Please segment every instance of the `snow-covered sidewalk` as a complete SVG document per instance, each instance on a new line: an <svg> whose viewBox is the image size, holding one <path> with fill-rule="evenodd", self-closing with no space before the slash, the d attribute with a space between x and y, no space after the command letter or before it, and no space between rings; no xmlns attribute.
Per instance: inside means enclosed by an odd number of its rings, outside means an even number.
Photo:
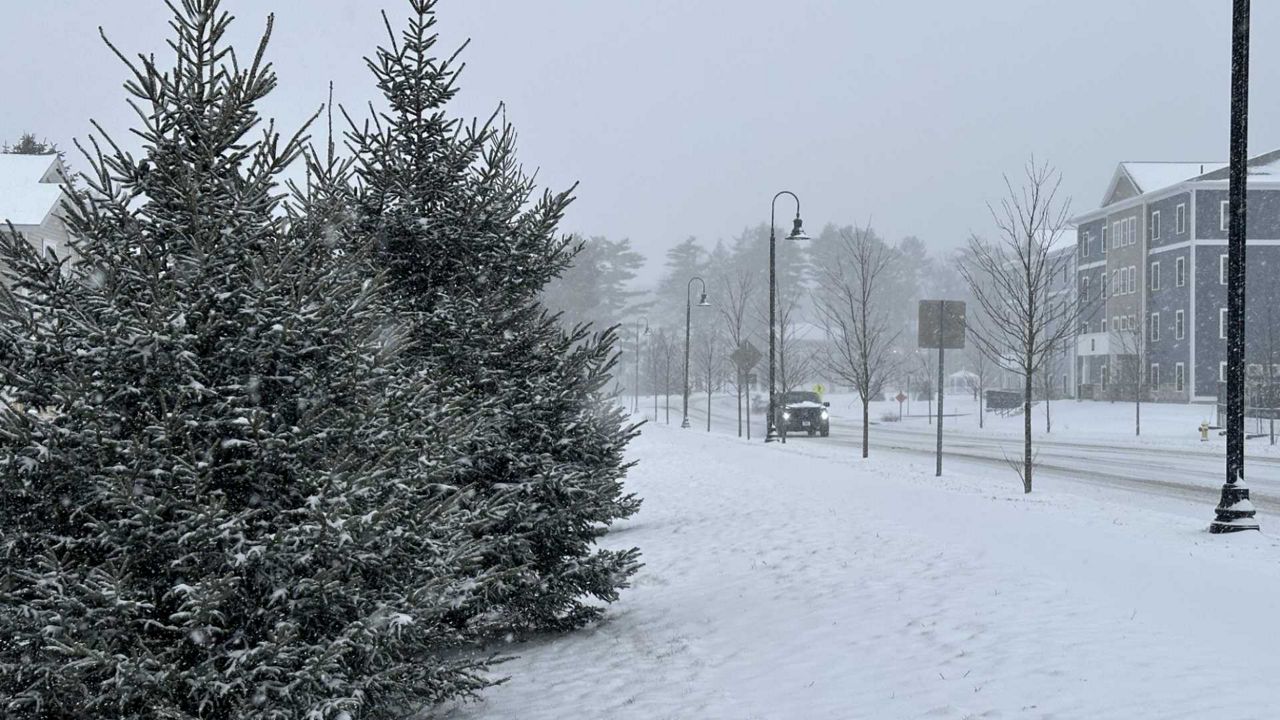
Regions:
<svg viewBox="0 0 1280 720"><path fill-rule="evenodd" d="M818 443L793 442L784 447L650 424L631 450L640 461L628 485L646 499L641 514L609 535L606 545L640 545L646 566L603 624L577 634L510 647L512 681L487 692L485 702L449 712L450 718L1200 718L1272 718L1280 716L1280 620L1273 609L1280 595L1280 544L1264 534L1214 538L1205 532L1213 504L1153 504L1151 511L1135 511L1133 504L1045 489L1025 498L1012 475L933 478L932 464L885 454L868 462L833 456ZM1265 528L1280 528L1280 518L1262 518Z"/></svg>

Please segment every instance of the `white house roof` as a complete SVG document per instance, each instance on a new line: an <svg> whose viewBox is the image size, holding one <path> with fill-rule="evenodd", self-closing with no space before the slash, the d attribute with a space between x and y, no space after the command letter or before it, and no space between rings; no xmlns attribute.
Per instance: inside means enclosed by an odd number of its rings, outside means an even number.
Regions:
<svg viewBox="0 0 1280 720"><path fill-rule="evenodd" d="M1140 194L1151 193L1226 167L1226 163L1220 162L1139 162L1129 161L1121 163L1122 167L1137 186Z"/></svg>
<svg viewBox="0 0 1280 720"><path fill-rule="evenodd" d="M1250 158L1247 164L1247 174L1250 180L1256 179L1260 181L1273 181L1275 177L1280 176L1280 150L1274 150L1269 152ZM1196 180L1227 180L1229 175L1229 167L1223 163L1219 168L1212 172L1207 172Z"/></svg>
<svg viewBox="0 0 1280 720"><path fill-rule="evenodd" d="M17 225L40 225L57 206L62 196L60 184L60 163L56 155L34 155L0 154L0 222L8 222Z"/></svg>

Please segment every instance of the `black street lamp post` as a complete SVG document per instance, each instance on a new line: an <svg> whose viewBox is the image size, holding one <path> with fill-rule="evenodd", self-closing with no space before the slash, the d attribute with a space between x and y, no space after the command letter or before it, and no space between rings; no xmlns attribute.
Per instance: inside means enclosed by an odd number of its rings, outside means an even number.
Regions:
<svg viewBox="0 0 1280 720"><path fill-rule="evenodd" d="M1234 0L1232 52L1229 185L1227 358L1226 377L1227 404L1226 411L1227 442L1226 463L1226 479L1210 532L1217 534L1259 529L1244 478L1245 311L1247 211L1247 145L1250 0Z"/></svg>
<svg viewBox="0 0 1280 720"><path fill-rule="evenodd" d="M705 282L700 276L693 276L687 284L686 305L686 331L684 361L683 410L682 428L690 428L688 413L688 404L690 389L689 373L690 365L690 338L691 316L691 291L692 285L696 280L700 285L700 299L697 307L710 307L706 290Z"/></svg>
<svg viewBox="0 0 1280 720"><path fill-rule="evenodd" d="M642 316L642 319L636 322L635 365L635 381L633 393L633 399L632 414L638 413L641 354L641 323L643 323L643 335L648 336L649 330L647 316Z"/></svg>
<svg viewBox="0 0 1280 720"><path fill-rule="evenodd" d="M775 375L776 363L776 266L776 201L780 196L789 195L796 203L796 214L793 224L793 229L786 239L800 241L809 239L803 228L800 212L800 201L794 193L784 190L775 195L771 204L770 236L769 245L769 395L768 412L764 442L771 442L777 429L775 425L776 409L775 395L776 391ZM785 444L785 427L780 436Z"/></svg>

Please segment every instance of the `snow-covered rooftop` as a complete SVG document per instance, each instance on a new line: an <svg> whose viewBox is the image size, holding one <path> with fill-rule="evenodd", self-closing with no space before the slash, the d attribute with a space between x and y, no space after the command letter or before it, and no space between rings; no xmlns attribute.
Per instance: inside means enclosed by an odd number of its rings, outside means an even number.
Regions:
<svg viewBox="0 0 1280 720"><path fill-rule="evenodd" d="M34 155L0 154L0 222L7 222L17 225L40 225L56 206L61 196L58 168L59 163L56 155Z"/></svg>
<svg viewBox="0 0 1280 720"><path fill-rule="evenodd" d="M1136 184L1140 193L1144 194L1160 190L1225 167L1226 163L1218 162L1141 162L1130 161L1121 163L1125 171Z"/></svg>

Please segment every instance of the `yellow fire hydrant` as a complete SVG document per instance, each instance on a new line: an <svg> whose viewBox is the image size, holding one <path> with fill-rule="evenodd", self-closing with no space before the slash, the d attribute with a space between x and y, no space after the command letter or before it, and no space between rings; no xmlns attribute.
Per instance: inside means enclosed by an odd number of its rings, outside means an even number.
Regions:
<svg viewBox="0 0 1280 720"><path fill-rule="evenodd" d="M1203 420L1199 427L1199 429L1201 436L1201 441L1207 441L1209 438L1208 434L1210 427L1209 423Z"/></svg>

